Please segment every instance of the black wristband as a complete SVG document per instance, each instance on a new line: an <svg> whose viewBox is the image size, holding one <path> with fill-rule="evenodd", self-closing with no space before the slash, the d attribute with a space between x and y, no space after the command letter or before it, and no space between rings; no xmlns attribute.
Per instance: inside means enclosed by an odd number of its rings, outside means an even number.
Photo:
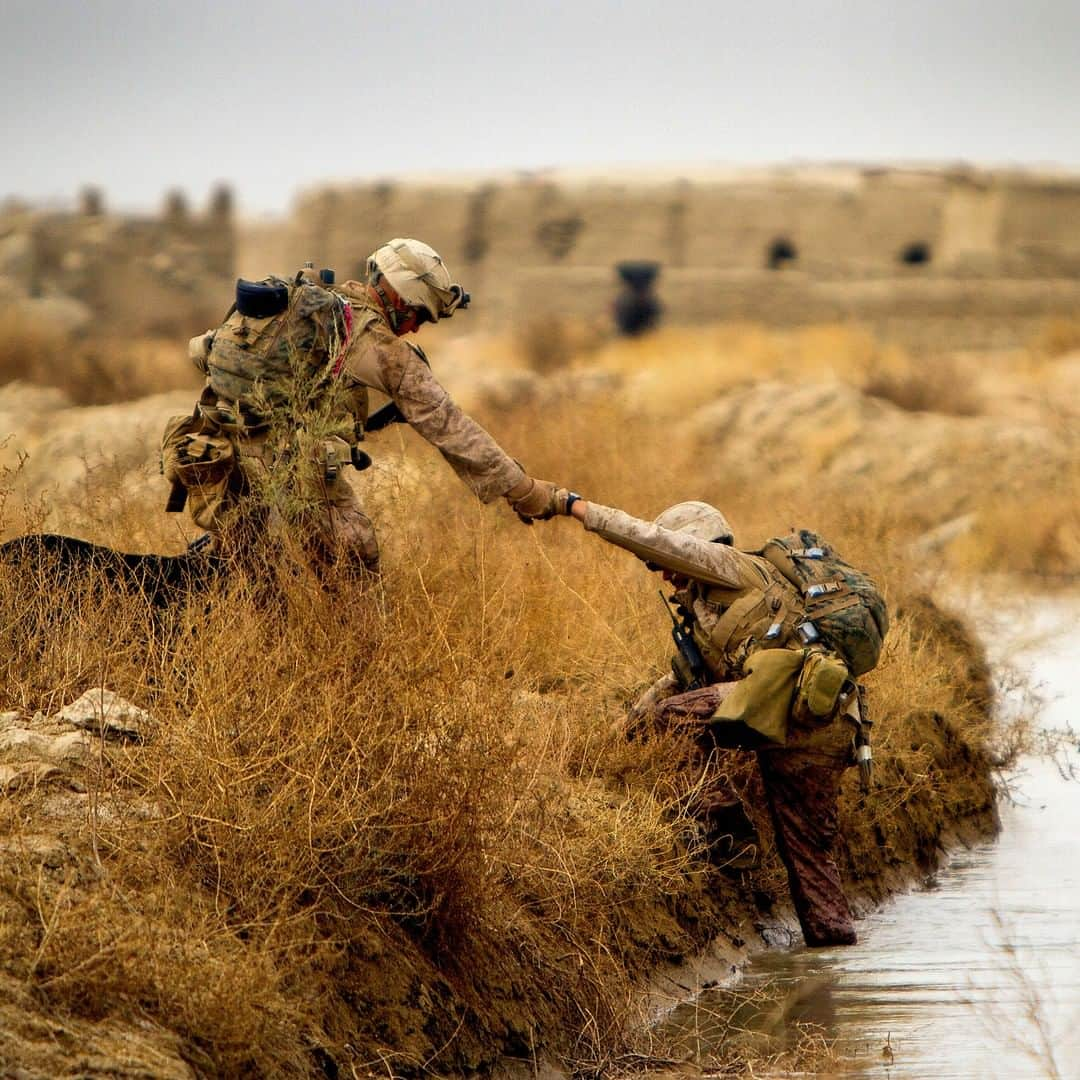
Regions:
<svg viewBox="0 0 1080 1080"><path fill-rule="evenodd" d="M575 492L569 492L566 499L565 512L567 516L571 516L571 510L574 503L581 500L581 496Z"/></svg>

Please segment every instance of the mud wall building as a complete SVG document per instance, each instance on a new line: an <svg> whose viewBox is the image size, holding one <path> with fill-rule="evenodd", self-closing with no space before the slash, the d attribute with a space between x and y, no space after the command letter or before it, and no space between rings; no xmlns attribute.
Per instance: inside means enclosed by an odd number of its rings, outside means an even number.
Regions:
<svg viewBox="0 0 1080 1080"><path fill-rule="evenodd" d="M474 324L498 325L554 312L586 317L607 312L617 288L613 265L623 259L652 259L663 265L658 289L672 320L755 319L778 325L853 318L910 341L947 339L972 345L1007 343L1049 316L1080 313L1080 176L1010 171L825 167L596 176L556 172L455 180L419 178L328 187L302 195L286 228L240 240L240 271L255 273L261 258L296 266L306 259L334 267L340 276L359 276L365 254L392 235L417 235L437 247L474 295Z"/></svg>

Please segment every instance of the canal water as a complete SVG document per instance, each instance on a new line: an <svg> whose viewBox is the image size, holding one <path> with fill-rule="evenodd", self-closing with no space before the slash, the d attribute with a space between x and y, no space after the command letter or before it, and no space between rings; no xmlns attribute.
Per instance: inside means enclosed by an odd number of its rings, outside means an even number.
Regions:
<svg viewBox="0 0 1080 1080"><path fill-rule="evenodd" d="M1001 671L1006 661L1022 674L1030 689L1003 691L1003 709L1031 708L1031 694L1037 695L1038 753L1029 754L1006 779L1012 796L1001 803L1002 832L995 841L957 852L926 887L900 896L859 923L860 944L845 949L772 951L755 958L735 987L704 992L695 1004L681 1006L669 1018L703 1052L717 1035L705 1017L728 1014L721 997L768 987L769 1006L741 1018L777 1051L791 1044L800 1025L813 1024L833 1043L836 1058L829 1075L978 1080L986 1078L1080 1078L1080 660L1080 604L1057 600L1036 602L985 618L979 626Z"/></svg>

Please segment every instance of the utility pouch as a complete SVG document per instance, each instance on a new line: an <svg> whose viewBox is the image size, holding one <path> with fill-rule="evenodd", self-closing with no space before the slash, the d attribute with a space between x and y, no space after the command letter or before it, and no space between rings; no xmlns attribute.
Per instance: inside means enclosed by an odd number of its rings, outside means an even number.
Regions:
<svg viewBox="0 0 1080 1080"><path fill-rule="evenodd" d="M182 505L178 488L183 488L190 498L192 517L204 528L212 527L224 506L229 479L236 466L236 453L232 442L226 435L207 430L207 423L200 414L172 417L166 424L161 443L161 471L172 486L167 507L180 509Z"/></svg>
<svg viewBox="0 0 1080 1080"><path fill-rule="evenodd" d="M763 741L776 745L785 744L788 734L789 718L804 657L801 651L781 648L764 650L752 654L745 663L747 674L736 685L714 714L711 723L718 745L730 746L739 745L736 733L730 739L724 730L729 724L744 725L759 742Z"/></svg>
<svg viewBox="0 0 1080 1080"><path fill-rule="evenodd" d="M850 684L850 675L845 664L837 658L821 652L811 651L806 654L796 691L792 715L799 723L817 726L826 723L834 717L841 702L845 684Z"/></svg>
<svg viewBox="0 0 1080 1080"><path fill-rule="evenodd" d="M353 463L352 456L352 449L343 438L332 436L321 441L316 448L316 461L322 468L324 482L332 483L338 480L343 467Z"/></svg>

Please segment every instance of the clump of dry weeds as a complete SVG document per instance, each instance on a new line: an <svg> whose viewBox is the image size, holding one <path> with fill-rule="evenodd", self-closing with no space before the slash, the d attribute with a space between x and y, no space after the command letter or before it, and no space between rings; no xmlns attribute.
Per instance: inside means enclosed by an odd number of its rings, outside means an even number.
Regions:
<svg viewBox="0 0 1080 1080"><path fill-rule="evenodd" d="M1059 317L1046 322L1031 342L1032 351L1040 355L1054 357L1080 350L1080 320Z"/></svg>
<svg viewBox="0 0 1080 1080"><path fill-rule="evenodd" d="M604 341L605 333L598 325L584 320L549 314L530 319L516 330L513 340L513 351L519 356L525 367L541 375L551 374L592 355Z"/></svg>
<svg viewBox="0 0 1080 1080"><path fill-rule="evenodd" d="M903 363L880 367L869 373L862 385L863 391L868 395L886 400L909 412L934 412L957 416L976 416L983 411L984 405L972 376L954 356L923 357L920 363L906 357Z"/></svg>

